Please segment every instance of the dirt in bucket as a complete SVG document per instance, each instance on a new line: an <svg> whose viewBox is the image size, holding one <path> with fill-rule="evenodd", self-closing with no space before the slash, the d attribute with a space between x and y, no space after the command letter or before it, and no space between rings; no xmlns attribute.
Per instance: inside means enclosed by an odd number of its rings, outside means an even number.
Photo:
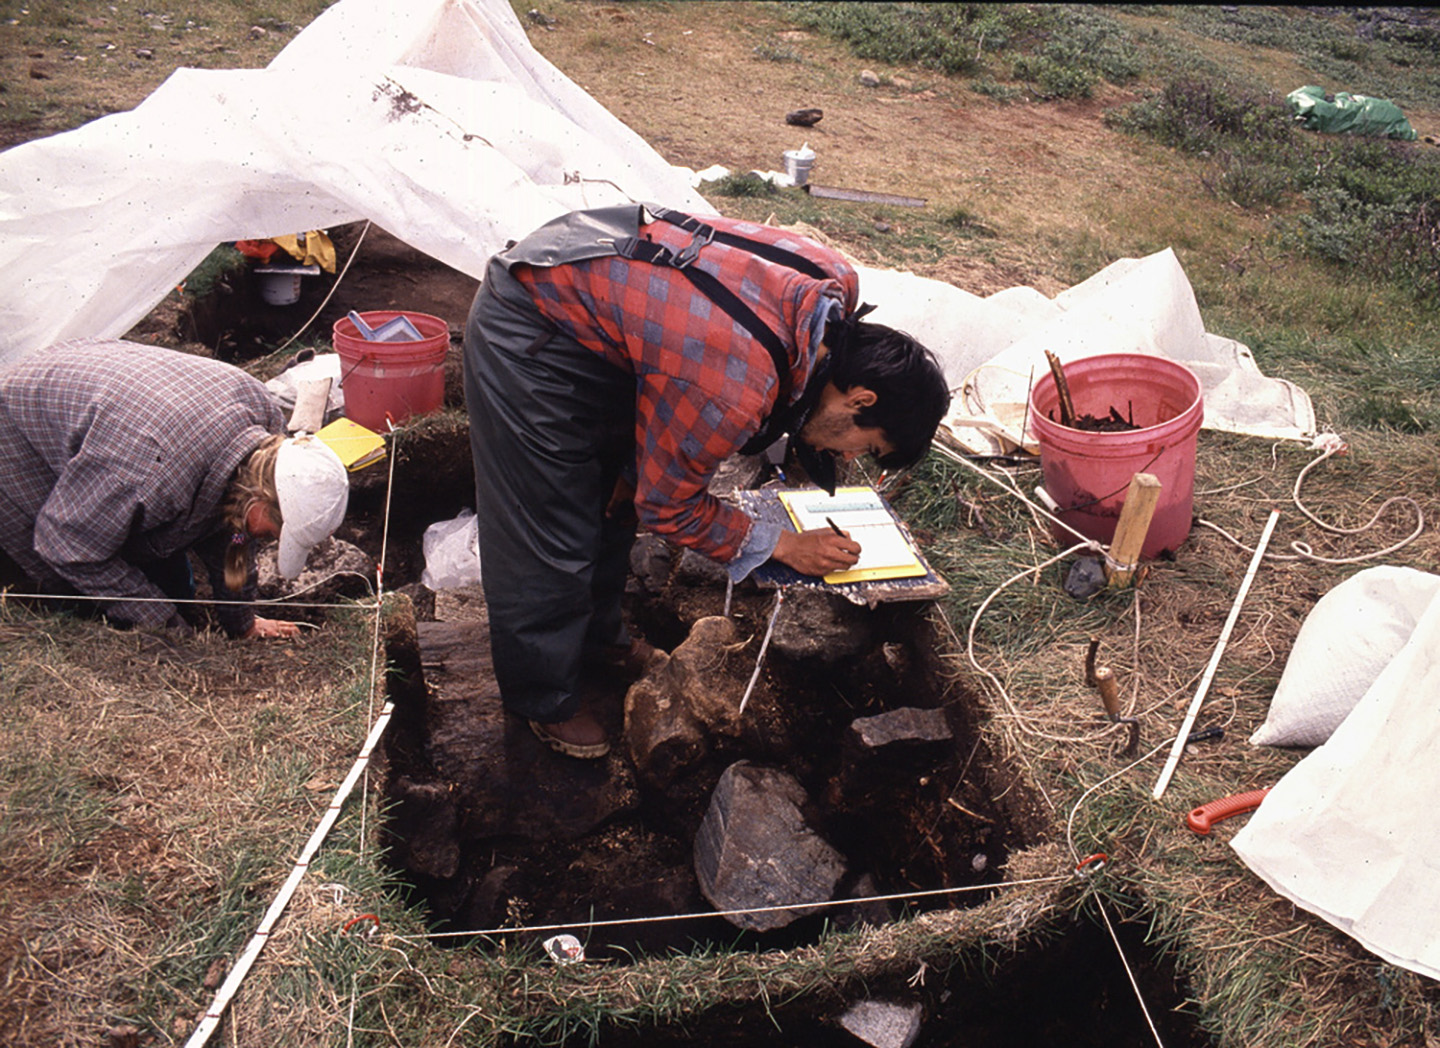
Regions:
<svg viewBox="0 0 1440 1048"><path fill-rule="evenodd" d="M1129 418L1120 413L1116 407L1111 406L1107 415L1099 417L1087 413L1067 422L1058 422L1053 411L1047 413L1050 419L1073 429L1095 432L1123 432L1143 428L1133 422L1133 404L1129 404Z"/></svg>

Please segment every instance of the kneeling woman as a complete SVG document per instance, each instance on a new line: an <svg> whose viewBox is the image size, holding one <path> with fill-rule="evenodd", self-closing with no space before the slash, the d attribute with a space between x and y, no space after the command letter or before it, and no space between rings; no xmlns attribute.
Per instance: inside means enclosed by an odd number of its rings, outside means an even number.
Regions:
<svg viewBox="0 0 1440 1048"><path fill-rule="evenodd" d="M176 603L195 596L188 555L192 548L207 570L217 602L215 617L230 636L294 636L297 624L257 617L247 603L255 598L254 540L279 538L278 570L289 579L300 575L311 548L331 535L343 519L348 499L348 475L338 456L316 437L285 438L283 414L261 382L236 367L211 359L110 338L65 341L30 354L0 374L0 547L47 595L100 597L106 619L119 626L189 628Z"/></svg>

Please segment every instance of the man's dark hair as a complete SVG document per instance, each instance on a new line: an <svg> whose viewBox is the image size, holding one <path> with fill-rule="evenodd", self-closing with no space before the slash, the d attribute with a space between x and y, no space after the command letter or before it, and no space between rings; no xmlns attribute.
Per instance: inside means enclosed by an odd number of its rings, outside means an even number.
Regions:
<svg viewBox="0 0 1440 1048"><path fill-rule="evenodd" d="M860 409L853 420L858 427L881 428L896 451L878 460L887 469L911 465L923 456L949 407L950 395L946 379L933 353L908 334L886 326L862 321L847 325L851 332L837 352L829 380L843 392L860 385L876 393L875 404Z"/></svg>

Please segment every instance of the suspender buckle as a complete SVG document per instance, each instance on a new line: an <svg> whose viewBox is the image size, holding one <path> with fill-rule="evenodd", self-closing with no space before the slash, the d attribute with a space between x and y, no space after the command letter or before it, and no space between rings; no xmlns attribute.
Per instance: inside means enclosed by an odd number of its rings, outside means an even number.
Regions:
<svg viewBox="0 0 1440 1048"><path fill-rule="evenodd" d="M699 251L713 240L715 233L714 228L708 225L702 224L693 234L691 242L677 254L674 257L672 264L674 268L683 269L691 263L698 257Z"/></svg>

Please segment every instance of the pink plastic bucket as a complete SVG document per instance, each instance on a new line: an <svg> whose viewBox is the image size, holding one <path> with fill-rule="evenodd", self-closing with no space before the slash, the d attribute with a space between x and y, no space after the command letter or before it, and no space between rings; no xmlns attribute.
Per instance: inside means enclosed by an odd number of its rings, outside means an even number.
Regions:
<svg viewBox="0 0 1440 1048"><path fill-rule="evenodd" d="M413 416L437 410L444 404L444 363L449 347L449 329L445 320L426 314L406 311L402 312L423 336L420 340L380 342L364 340L350 319L341 317L332 327L333 345L341 360L341 388L344 395L345 415L351 420L380 433L388 431L387 421L398 425ZM358 315L373 329L402 314L398 311L367 311Z"/></svg>
<svg viewBox="0 0 1440 1048"><path fill-rule="evenodd" d="M1082 359L1065 364L1063 370L1077 416L1107 417L1112 407L1141 428L1122 432L1092 432L1059 425L1059 399L1053 375L1047 371L1031 391L1029 425L1039 441L1044 488L1060 507L1057 517L1086 537L1108 544L1113 537L1132 475L1138 472L1153 474L1163 486L1140 556L1151 558L1181 545L1191 528L1197 436L1204 418L1200 382L1191 370L1164 357L1121 352ZM1071 545L1075 537L1056 526L1056 540Z"/></svg>

